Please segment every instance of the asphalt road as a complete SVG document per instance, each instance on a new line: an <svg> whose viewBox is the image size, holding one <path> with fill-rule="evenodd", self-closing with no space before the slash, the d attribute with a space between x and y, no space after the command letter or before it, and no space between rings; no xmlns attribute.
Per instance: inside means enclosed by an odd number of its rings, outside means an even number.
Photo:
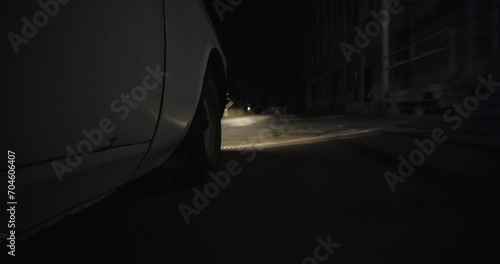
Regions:
<svg viewBox="0 0 500 264"><path fill-rule="evenodd" d="M436 150L402 182L396 184L394 193L383 175L388 170L397 173L400 155L407 157L417 147L413 141L430 135L431 129L440 123L422 123L413 126L399 120L388 122L349 121L332 118L295 119L284 129L272 132L272 136L258 138L258 133L269 126L269 118L242 120L225 123L225 139L222 165L232 164L229 172L234 172L228 184L200 210L193 203L194 192L183 179L190 177L180 172L167 192L161 192L147 184L147 179L133 184L89 209L67 218L58 225L44 230L35 237L19 245L19 253L23 262L32 263L43 261L72 263L87 260L91 263L117 262L160 263L362 263L497 263L499 258L495 252L498 247L498 167L499 155L496 143L484 140L499 135L484 129L464 128L463 133L452 133L444 144L436 144ZM179 208L180 203L193 207L188 226ZM321 245L326 243L335 246L325 250ZM313 262L315 253L322 261ZM203 192L203 185L196 188Z"/></svg>

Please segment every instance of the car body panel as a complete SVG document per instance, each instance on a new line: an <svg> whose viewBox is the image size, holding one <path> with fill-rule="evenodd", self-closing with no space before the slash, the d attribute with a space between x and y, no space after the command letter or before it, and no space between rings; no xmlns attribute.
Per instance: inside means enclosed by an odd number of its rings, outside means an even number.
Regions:
<svg viewBox="0 0 500 264"><path fill-rule="evenodd" d="M7 121L12 128L6 140L2 140L2 147L14 151L16 155L18 197L21 205L18 229L24 230L127 183L136 170L148 149L159 117L163 91L163 78L151 75L158 69L164 72L165 52L165 27L162 0L106 1L73 1L59 7L59 11L45 27L40 27L37 35L26 44L20 46L18 54L10 53L7 58L11 66L7 79L10 88L5 90L9 114ZM145 79L150 85L157 81L157 88L150 90L133 106L121 102L122 95L131 95L135 87L143 85ZM102 132L102 140L90 148L81 147L83 142L92 142L81 132L101 130L102 120L109 120L114 131ZM34 12L40 12L41 8L34 2L28 3L11 4L15 16L31 18ZM12 22L9 29L20 34L21 23ZM60 176L54 169L56 164L66 172ZM85 150L78 154L69 150Z"/></svg>
<svg viewBox="0 0 500 264"><path fill-rule="evenodd" d="M114 100L121 100L122 94L130 94L135 86L142 85L143 79L148 73L146 66L154 68L158 65L163 68L165 54L163 5L161 0L105 1L92 1L72 1L61 7L59 12L27 45L21 45L19 54L11 53L12 71L7 77L10 88L5 91L8 99L9 112L16 113L9 118L9 124L23 132L12 135L10 145L16 146L18 152L23 154L23 158L18 161L19 165L35 163L64 157L68 154L67 146L76 149L81 141L87 138L81 133L84 129L88 131L98 128L102 119L109 118L116 128L113 132L105 134L101 144L95 147L92 151L144 142L152 139L159 114L162 92L161 88L148 92L147 96L134 110L129 106L130 114L122 120L125 112L110 109ZM33 12L28 9L19 8L17 12L31 19ZM13 23L12 31L19 33L22 23L19 19L19 23ZM122 102L114 107L124 107Z"/></svg>
<svg viewBox="0 0 500 264"><path fill-rule="evenodd" d="M167 0L165 8L167 23L167 67L168 76L166 80L162 114L159 121L157 132L147 156L134 176L134 180L166 161L186 134L198 104L211 52L216 49L222 57L223 54L210 20L202 1ZM226 66L224 62L224 72ZM190 89L195 89L193 93Z"/></svg>
<svg viewBox="0 0 500 264"><path fill-rule="evenodd" d="M16 170L17 178L16 182L18 207L17 230L23 231L34 227L46 220L56 217L64 212L87 202L114 189L118 186L126 183L140 163L143 153L148 149L148 143L115 148L104 152L93 153L86 157L86 162L61 182L54 177L51 163L45 163ZM32 177L23 177L28 175Z"/></svg>
<svg viewBox="0 0 500 264"><path fill-rule="evenodd" d="M11 66L6 82L7 111L13 114L7 118L7 123L13 128L1 142L2 147L16 152L18 187L21 193L19 200L23 207L20 211L18 230L31 230L92 200L144 174L167 160L175 148L183 139L193 118L200 95L210 54L215 49L222 54L218 41L202 1L166 0L92 1L73 1L61 6L59 11L45 27L39 29L38 35L20 47L20 53L7 55L7 61ZM112 107L113 103L143 84L148 75L146 82L158 84L135 108L129 105L130 114L126 117L120 118L124 114ZM80 142L90 140L81 132L100 128L103 119L110 119L115 128L112 132L104 133L102 142L82 155L68 152L68 147L77 151ZM7 4L15 19L7 23L9 30L19 33L22 24L17 17L30 16L40 10L35 1L31 3L11 2ZM78 166L69 166L71 171L61 176L54 171L54 163L66 166L81 157ZM151 74L157 70L169 73L165 78Z"/></svg>

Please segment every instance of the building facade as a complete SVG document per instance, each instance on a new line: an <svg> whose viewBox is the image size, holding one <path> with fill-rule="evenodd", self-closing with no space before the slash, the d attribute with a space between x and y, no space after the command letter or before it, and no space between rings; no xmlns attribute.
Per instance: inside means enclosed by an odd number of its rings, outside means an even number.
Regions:
<svg viewBox="0 0 500 264"><path fill-rule="evenodd" d="M471 93L477 85L477 76L499 73L499 20L499 0L478 1L470 0L437 0L433 1L403 0L318 0L309 2L303 19L304 41L304 64L300 105L303 113L385 113L401 115L439 114ZM498 112L499 98L496 94L483 109L484 114L493 114Z"/></svg>

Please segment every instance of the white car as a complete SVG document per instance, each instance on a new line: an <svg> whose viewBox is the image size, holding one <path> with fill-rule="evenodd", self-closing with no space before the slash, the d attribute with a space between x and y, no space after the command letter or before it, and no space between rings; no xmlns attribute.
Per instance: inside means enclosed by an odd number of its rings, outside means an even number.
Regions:
<svg viewBox="0 0 500 264"><path fill-rule="evenodd" d="M13 197L16 202L16 228L18 232L34 230L81 208L121 186L142 176L166 162L175 152L188 153L187 165L203 176L216 169L220 153L221 131L220 122L226 102L226 62L203 1L184 0L82 1L56 0L42 0L28 4L23 1L9 2L8 38L11 50L7 50L8 71L5 77L8 89L3 89L8 116L4 124L3 148L8 151L15 168L2 169L4 174L15 175Z"/></svg>

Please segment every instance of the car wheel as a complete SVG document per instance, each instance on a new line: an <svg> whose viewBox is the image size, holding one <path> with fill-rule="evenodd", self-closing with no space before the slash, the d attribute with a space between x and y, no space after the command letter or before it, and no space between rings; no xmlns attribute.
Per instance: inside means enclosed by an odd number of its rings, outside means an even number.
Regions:
<svg viewBox="0 0 500 264"><path fill-rule="evenodd" d="M189 142L189 147L188 158L185 166L191 174L205 182L210 180L210 172L217 170L219 162L221 150L221 111L218 93L218 88L210 72L207 72L200 100L192 123L186 138Z"/></svg>

